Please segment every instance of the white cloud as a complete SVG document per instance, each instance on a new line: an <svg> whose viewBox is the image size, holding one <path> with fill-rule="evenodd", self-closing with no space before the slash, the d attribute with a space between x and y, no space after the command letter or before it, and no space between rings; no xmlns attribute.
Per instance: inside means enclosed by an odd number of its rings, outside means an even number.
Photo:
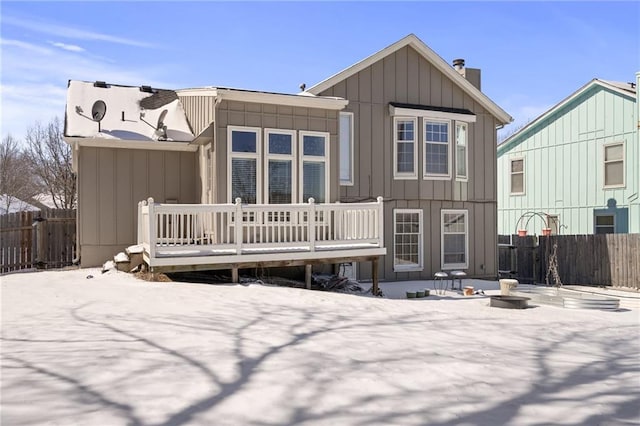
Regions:
<svg viewBox="0 0 640 426"><path fill-rule="evenodd" d="M52 55L54 52L50 49L45 47L34 45L34 44L18 40L8 39L0 39L0 45L8 47L13 47L39 54L44 55Z"/></svg>
<svg viewBox="0 0 640 426"><path fill-rule="evenodd" d="M26 20L9 16L2 16L3 25L9 25L14 26L32 31L63 38L75 39L89 41L100 41L139 47L154 47L151 43L91 31L46 22L31 20Z"/></svg>
<svg viewBox="0 0 640 426"><path fill-rule="evenodd" d="M59 42L48 42L52 45L61 49L73 52L83 52L86 50L85 49L79 46L71 44L67 44Z"/></svg>

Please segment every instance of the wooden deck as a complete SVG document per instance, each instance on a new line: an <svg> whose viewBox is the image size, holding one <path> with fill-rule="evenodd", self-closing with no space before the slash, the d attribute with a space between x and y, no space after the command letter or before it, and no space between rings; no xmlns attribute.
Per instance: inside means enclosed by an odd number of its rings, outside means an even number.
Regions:
<svg viewBox="0 0 640 426"><path fill-rule="evenodd" d="M382 197L377 202L345 204L315 204L312 198L305 204L243 205L238 198L234 204L203 205L197 204L159 204L150 199L139 203L138 212L138 243L142 245L144 260L152 272L169 272L224 269L231 269L233 277L237 283L238 268L306 266L308 286L312 265L371 261L373 270L374 291L377 291L377 265L379 256L386 255L383 239L383 218Z"/></svg>

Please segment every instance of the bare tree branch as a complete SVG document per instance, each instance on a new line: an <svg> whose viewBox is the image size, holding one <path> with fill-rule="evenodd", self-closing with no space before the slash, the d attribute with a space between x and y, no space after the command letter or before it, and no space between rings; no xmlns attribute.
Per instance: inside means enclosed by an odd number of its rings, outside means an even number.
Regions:
<svg viewBox="0 0 640 426"><path fill-rule="evenodd" d="M7 212L13 204L23 204L17 206L18 210L22 209L24 204L41 191L38 180L34 175L27 155L21 148L18 140L9 135L2 139L0 146L0 195L3 195L2 204L0 210Z"/></svg>
<svg viewBox="0 0 640 426"><path fill-rule="evenodd" d="M76 177L72 169L72 149L64 142L61 121L56 117L45 125L38 123L28 129L26 139L28 156L35 174L41 182L47 193L51 195L54 205L58 208L71 209L75 207L77 198L76 189Z"/></svg>

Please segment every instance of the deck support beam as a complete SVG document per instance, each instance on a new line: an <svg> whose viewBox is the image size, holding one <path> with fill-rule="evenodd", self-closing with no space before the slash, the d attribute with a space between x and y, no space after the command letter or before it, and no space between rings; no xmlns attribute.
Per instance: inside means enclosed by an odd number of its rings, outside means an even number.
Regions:
<svg viewBox="0 0 640 426"><path fill-rule="evenodd" d="M236 284L239 283L239 269L236 267L231 269L232 277L232 283Z"/></svg>
<svg viewBox="0 0 640 426"><path fill-rule="evenodd" d="M380 259L376 256L371 260L372 270L372 292L373 296L377 296L379 292L378 279L378 259Z"/></svg>
<svg viewBox="0 0 640 426"><path fill-rule="evenodd" d="M305 281L306 287L307 289L311 289L312 268L312 265L310 264L306 264L305 267Z"/></svg>

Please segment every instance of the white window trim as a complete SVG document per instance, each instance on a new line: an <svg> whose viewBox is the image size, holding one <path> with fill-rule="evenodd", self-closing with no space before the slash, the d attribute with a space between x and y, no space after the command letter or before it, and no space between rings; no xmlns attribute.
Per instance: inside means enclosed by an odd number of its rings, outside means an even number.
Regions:
<svg viewBox="0 0 640 426"><path fill-rule="evenodd" d="M428 180L451 180L452 174L452 125L450 120L439 119L428 117L424 117L422 126L423 146L423 179ZM440 142L427 141L426 134L426 127L428 123L444 123L448 124L447 147L448 174L442 174L428 173L426 169L427 168L426 153L428 143L437 144L443 144Z"/></svg>
<svg viewBox="0 0 640 426"><path fill-rule="evenodd" d="M617 141L615 142L607 143L603 145L602 153L603 175L603 189L607 189L622 188L626 187L626 146L625 141ZM622 162L623 171L622 174L622 183L620 184L606 185L606 164L614 162ZM622 146L622 160L614 160L606 161L606 147L616 146L617 144Z"/></svg>
<svg viewBox="0 0 640 426"><path fill-rule="evenodd" d="M469 137L469 127L467 123L463 122L457 121L454 126L455 150L455 166L456 180L458 181L467 182L469 173L468 164ZM465 127L465 157L464 159L466 175L458 175L458 154L457 149L458 145L457 130L458 126Z"/></svg>
<svg viewBox="0 0 640 426"><path fill-rule="evenodd" d="M393 116L393 163L394 179L417 179L418 153L417 146L418 148L418 125L416 117L406 116ZM414 129L414 138L413 142L414 150L414 156L413 173L399 172L397 165L397 148L398 144L397 133L397 121L412 121Z"/></svg>
<svg viewBox="0 0 640 426"><path fill-rule="evenodd" d="M340 186L354 186L354 146L355 142L354 137L354 112L340 112L339 116L346 116L350 116L350 124L351 122L350 131L350 142L349 146L350 156L350 180L343 180L340 175ZM341 148L342 140L340 140L339 145L339 152L341 152ZM340 156L339 162L340 168L342 167L340 163L344 160ZM340 117L339 118L339 126L341 121Z"/></svg>
<svg viewBox="0 0 640 426"><path fill-rule="evenodd" d="M394 272L407 272L422 271L424 268L423 264L424 254L423 256L424 234L423 209L393 209L393 248L394 252L393 257L393 263ZM420 232L419 231L418 252L418 265L396 265L395 261L396 259L396 243L395 239L396 235L397 214L399 213L418 213L419 215L418 219Z"/></svg>
<svg viewBox="0 0 640 426"><path fill-rule="evenodd" d="M515 195L517 196L526 194L526 162L524 157L515 157L509 159L509 181L510 195ZM522 171L521 173L523 177L522 192L513 192L512 185L512 178L513 174L512 169L512 162L522 160Z"/></svg>
<svg viewBox="0 0 640 426"><path fill-rule="evenodd" d="M264 131L264 175L263 179L264 183L264 203L269 204L269 180L268 176L269 170L269 160L289 160L292 164L292 180L291 184L292 198L291 203L297 203L298 193L296 186L298 166L297 161L297 144L296 131L287 129L265 128ZM292 154L269 154L269 134L283 134L290 135L292 139Z"/></svg>
<svg viewBox="0 0 640 426"><path fill-rule="evenodd" d="M441 266L442 270L463 269L468 269L469 261L469 221L468 210L460 209L442 209L441 213ZM445 264L444 259L444 239L445 235L444 228L444 220L445 214L464 214L465 220L465 263Z"/></svg>
<svg viewBox="0 0 640 426"><path fill-rule="evenodd" d="M256 204L262 204L262 189L263 185L262 178L261 143L261 137L262 129L257 127L231 126L227 126L227 198L229 203L236 203L232 198L232 158L256 159ZM256 153L234 153L232 147L232 135L233 131L252 132L256 134ZM243 204L246 200L242 200Z"/></svg>
<svg viewBox="0 0 640 426"><path fill-rule="evenodd" d="M309 200L303 200L304 184L304 173L303 168L305 162L310 162L325 163L325 203L329 203L331 199L330 196L330 164L329 160L330 156L330 135L328 132L306 131L299 131L299 138L298 138L300 158L299 165L299 170L298 199L303 203L307 203ZM314 156L304 156L304 136L320 136L324 137L325 143L324 157ZM319 200L315 200L317 204Z"/></svg>

